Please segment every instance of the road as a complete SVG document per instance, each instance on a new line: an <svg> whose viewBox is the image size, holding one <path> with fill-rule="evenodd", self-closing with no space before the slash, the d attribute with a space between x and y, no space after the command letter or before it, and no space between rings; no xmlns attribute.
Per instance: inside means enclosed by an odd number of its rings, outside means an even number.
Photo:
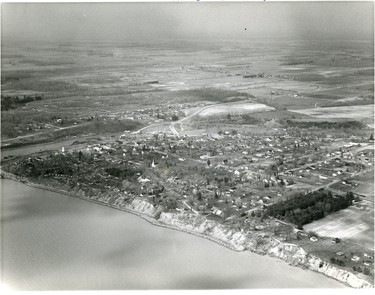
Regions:
<svg viewBox="0 0 375 295"><path fill-rule="evenodd" d="M173 122L169 127L173 134L177 136L179 136L179 132L175 129L175 125L178 124L180 124L181 131L182 129L182 123L187 120L188 120L197 115L205 110L210 108L214 108L225 105L225 106L233 104L238 104L248 102L250 101L234 101L236 102L232 102L216 104L205 106L188 116L183 118L183 119Z"/></svg>
<svg viewBox="0 0 375 295"><path fill-rule="evenodd" d="M179 134L175 127L176 124L180 124L181 130L182 128L182 123L187 120L188 120L193 117L197 115L203 111L211 107L216 107L224 104L214 104L216 105L211 105L203 107L200 109L196 111L190 115L172 123L171 123L170 127L169 127L173 134L177 136L179 136Z"/></svg>
<svg viewBox="0 0 375 295"><path fill-rule="evenodd" d="M14 141L18 140L35 136L38 136L47 134L52 133L59 130L70 129L78 127L84 125L84 124L75 125L64 127L58 127L53 125L47 124L49 126L55 128L59 128L56 130L51 130L43 132L35 133L22 136L19 136L14 138L6 139L1 141L1 145L3 145L5 143L10 143L13 141Z"/></svg>
<svg viewBox="0 0 375 295"><path fill-rule="evenodd" d="M197 115L203 111L209 108L218 106L232 104L230 103L220 103L222 104L217 104L205 106L192 113L192 114L177 121L173 122L169 125L169 128L173 135L178 136L180 136L179 132L176 130L175 126L176 124L180 124L182 130L182 123L187 120ZM160 126L161 124L151 124L149 125L144 127L132 133L134 134L138 134L143 131L149 128L158 126L159 125ZM238 101L240 102L235 102L237 103L246 102L244 101Z"/></svg>
<svg viewBox="0 0 375 295"><path fill-rule="evenodd" d="M221 106L227 106L233 104L238 104L251 102L249 100L245 100L243 101L239 101L223 103L208 105L205 106L197 110L188 116L176 121L171 123L168 128L172 133L174 135L178 137L180 136L180 132L184 129L182 127L182 123L186 121L199 114L205 110L211 108L215 108ZM157 124L151 124L136 131L132 133L134 134L138 134L143 131L149 128L154 127L160 126L164 132L166 128L161 124L159 123ZM181 131L177 131L175 125L180 124Z"/></svg>

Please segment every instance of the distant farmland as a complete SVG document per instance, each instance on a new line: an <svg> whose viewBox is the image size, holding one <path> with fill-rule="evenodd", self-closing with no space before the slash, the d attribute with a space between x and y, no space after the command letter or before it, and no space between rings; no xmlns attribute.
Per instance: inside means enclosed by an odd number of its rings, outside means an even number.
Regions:
<svg viewBox="0 0 375 295"><path fill-rule="evenodd" d="M320 107L308 109L300 110L293 110L293 111L301 114L308 115L315 118L322 119L369 119L373 120L374 114L374 105L369 105L348 106L332 107L328 107L320 108Z"/></svg>
<svg viewBox="0 0 375 295"><path fill-rule="evenodd" d="M304 226L304 230L308 231L312 231L321 236L331 237L335 237L347 240L349 239L371 249L374 249L374 221L373 210L369 208L372 204L367 203L364 207L361 203L360 208L352 206L344 210L339 211L329 215L322 219L313 222Z"/></svg>
<svg viewBox="0 0 375 295"><path fill-rule="evenodd" d="M275 110L275 109L266 105L258 103L240 103L236 104L232 104L213 106L209 108L206 109L199 114L199 116L204 117L223 115L229 114L234 115L262 112Z"/></svg>

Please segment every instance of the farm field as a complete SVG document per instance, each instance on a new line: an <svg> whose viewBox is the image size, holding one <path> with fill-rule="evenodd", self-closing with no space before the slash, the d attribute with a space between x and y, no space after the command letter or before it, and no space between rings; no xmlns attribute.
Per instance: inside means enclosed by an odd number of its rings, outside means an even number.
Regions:
<svg viewBox="0 0 375 295"><path fill-rule="evenodd" d="M34 93L43 94L43 100L33 101L2 113L2 139L7 140L37 134L74 124L81 125L95 117L105 118L132 119L144 126L160 121L161 116L167 123L174 114L181 119L201 109L200 116L225 115L229 112L240 114L249 113L266 117L269 110L292 111L292 116L309 118L327 115L311 112L315 106L350 105L358 101L369 104L354 114L350 111L352 116L362 115L367 118L365 123L371 128L373 122L370 107L373 101L372 45L367 43L355 44L348 41L339 45L330 42L302 44L292 41L236 41L231 44L221 39L211 43L182 41L178 44L168 41L161 40L153 43L121 42L116 43L98 42L72 42L68 43L50 42L44 44L32 43L25 45L6 43L2 49L2 93L20 96ZM233 101L254 101L254 106L233 106ZM335 117L348 117L344 111L337 109ZM203 109L207 104L228 104L228 106L219 105L215 108ZM337 56L334 61L327 59L327 52ZM355 60L351 57L354 49L357 54ZM64 125L55 124L63 119ZM352 101L353 96L361 99ZM151 110L157 105L159 110ZM34 141L28 137L27 142Z"/></svg>
<svg viewBox="0 0 375 295"><path fill-rule="evenodd" d="M313 222L304 226L304 230L314 232L320 236L336 238L335 237L345 240L349 240L354 243L362 245L370 249L374 249L374 228L373 203L366 201L362 201L360 204L352 206L346 209L332 214L322 219Z"/></svg>
<svg viewBox="0 0 375 295"><path fill-rule="evenodd" d="M243 114L262 112L275 110L273 108L263 104L255 103L239 103L237 104L224 105L212 106L208 108L199 113L200 118L201 117L205 117L230 114L232 115Z"/></svg>
<svg viewBox="0 0 375 295"><path fill-rule="evenodd" d="M310 116L315 118L324 119L373 119L374 115L374 105L361 105L346 107L348 106L328 107L323 108L319 107L311 109L297 110L292 110L295 112Z"/></svg>
<svg viewBox="0 0 375 295"><path fill-rule="evenodd" d="M6 3L2 8L0 155L2 178L18 181L14 190L25 184L89 201L86 206L104 206L134 214L153 224L186 232L206 239L201 240L234 253L249 251L298 267L311 270L354 288L374 287L374 139L375 133L373 5L365 3L313 3L309 4L271 3L262 1L246 5L239 3L190 3L172 4L80 3L76 5L31 3ZM105 274L88 289L102 288L107 279L110 289L117 289L111 276L117 268L133 274L135 269L146 270L131 251L143 242L129 237L129 248L113 243L114 229L95 226L94 231L106 233L108 239L97 239L114 250L99 261ZM222 279L207 271L216 281L211 285L208 277L193 273L183 279L186 286L226 289L233 282L242 289L236 270L233 276ZM31 211L20 201L4 222L26 224ZM28 244L8 243L13 257L8 261L22 271L28 262L17 253ZM77 262L86 250L84 246L63 255ZM181 284L177 280L157 274L167 289ZM143 276L129 280L144 282L151 290L155 278ZM42 275L41 263L29 263L33 274ZM41 253L52 249L31 235ZM78 271L66 268L74 280L85 282ZM39 218L36 233L45 229L45 219ZM47 268L58 265L45 254ZM135 267L123 255L129 252L134 259ZM307 284L322 287L321 283L306 279ZM279 277L278 281L292 288L293 284ZM270 268L264 273L265 281L270 281ZM260 280L258 276L243 278L251 282ZM33 201L33 192L28 192L25 200ZM113 256L115 252L123 258L120 264ZM250 266L260 275L258 267L250 261ZM59 205L51 213L65 211ZM151 260L157 270L164 267ZM90 273L83 271L82 275L91 278ZM12 238L19 231L9 231ZM35 278L26 274L29 282ZM120 285L132 289L120 280ZM294 275L285 275L295 281Z"/></svg>
<svg viewBox="0 0 375 295"><path fill-rule="evenodd" d="M352 179L359 184L353 191L355 193L366 196L367 197L369 201L374 202L374 171L372 168L372 170L368 172L354 178Z"/></svg>
<svg viewBox="0 0 375 295"><path fill-rule="evenodd" d="M365 184L364 183L360 183L360 185L356 188L353 191L353 192L358 194L363 195L369 198L369 199L373 198L374 194L374 182L369 182Z"/></svg>

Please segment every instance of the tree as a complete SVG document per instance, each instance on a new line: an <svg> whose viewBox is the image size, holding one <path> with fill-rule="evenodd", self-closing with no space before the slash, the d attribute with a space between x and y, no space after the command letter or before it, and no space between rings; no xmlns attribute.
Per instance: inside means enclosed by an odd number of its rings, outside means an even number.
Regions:
<svg viewBox="0 0 375 295"><path fill-rule="evenodd" d="M274 163L272 164L268 167L270 177L272 175L273 175L277 176L278 174L278 168L276 164Z"/></svg>
<svg viewBox="0 0 375 295"><path fill-rule="evenodd" d="M207 161L207 166L210 166L211 164L211 162L209 158Z"/></svg>
<svg viewBox="0 0 375 295"><path fill-rule="evenodd" d="M369 140L374 140L373 134L371 134Z"/></svg>

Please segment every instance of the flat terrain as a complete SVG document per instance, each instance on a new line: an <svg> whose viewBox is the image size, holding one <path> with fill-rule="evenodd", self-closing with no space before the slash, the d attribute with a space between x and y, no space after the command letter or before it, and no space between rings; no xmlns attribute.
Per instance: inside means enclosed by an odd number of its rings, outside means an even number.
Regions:
<svg viewBox="0 0 375 295"><path fill-rule="evenodd" d="M267 106L263 104L255 103L239 103L237 104L223 105L217 106L213 106L209 108L206 108L204 111L200 112L199 116L204 117L232 114L242 114L253 113L269 111L274 110L274 108Z"/></svg>
<svg viewBox="0 0 375 295"><path fill-rule="evenodd" d="M336 107L326 107L322 108L318 107L312 109L296 110L293 111L316 118L323 119L372 119L374 116L374 105L358 105L354 106L346 107L348 106Z"/></svg>
<svg viewBox="0 0 375 295"><path fill-rule="evenodd" d="M359 204L332 214L322 219L313 222L304 226L304 230L314 232L320 236L344 239L348 241L349 240L356 244L360 244L370 249L374 249L374 226L373 203L365 201Z"/></svg>
<svg viewBox="0 0 375 295"><path fill-rule="evenodd" d="M161 40L157 42L93 42L6 44L2 47L1 100L7 102L1 113L1 148L5 151L1 164L12 173L30 176L46 184L59 184L71 191L78 192L107 203L127 204L134 197L141 196L167 212L188 212L203 218L214 219L237 230L252 231L257 234L303 245L304 249L328 261L337 256L337 251L345 252L345 266L332 262L353 272L353 254L362 256L374 249L373 184L373 153L374 99L373 46L372 42L322 41L229 41L200 42ZM297 207L287 213L297 215L303 211L302 222L284 228L274 219L286 220L282 213L269 219L264 213L268 206L321 189L327 189L339 194L351 191L358 194L360 201L341 211L333 210L337 195L327 204L315 203L307 208ZM312 242L308 230L320 235L319 241ZM297 229L304 225L306 231L301 239L297 234ZM330 241L335 237L342 238L342 242L334 245ZM373 262L360 261L357 265L373 266ZM364 274L358 271L369 279L374 273Z"/></svg>
<svg viewBox="0 0 375 295"><path fill-rule="evenodd" d="M366 184L368 185L361 185L357 188L353 190L353 192L358 194L367 196L370 200L374 195L374 182L370 183Z"/></svg>
<svg viewBox="0 0 375 295"><path fill-rule="evenodd" d="M212 42L196 42L182 41L178 43L162 40L158 43L136 42L108 43L104 42L32 43L25 45L7 43L2 46L2 74L1 82L3 94L15 97L34 94L43 95L43 99L30 102L2 112L1 124L2 144L19 143L25 144L38 141L38 136L30 138L24 136L49 133L48 140L53 140L55 134L61 137L57 129L69 127L63 136L78 136L85 133L85 128L70 130L72 125L83 125L94 117L105 118L129 119L141 122L127 129L133 130L163 120L169 121L174 114L181 119L183 115L201 109L209 103L230 103L251 98L254 106L244 108L232 107L228 109L222 106L206 110L200 115L235 113L254 113L256 103L264 104L267 111L274 108L280 111L297 110L310 119L325 115L333 110L318 110L323 113L316 114L315 107L353 106L353 104L373 105L373 44L365 42L316 42L300 43L294 40L276 41L253 41L230 42L219 40ZM350 114L358 120L365 116L367 126L373 127L372 113L369 106ZM343 110L337 109L331 116L348 118ZM332 60L327 56L336 56Z"/></svg>
<svg viewBox="0 0 375 295"><path fill-rule="evenodd" d="M352 191L355 193L366 196L368 201L373 202L374 202L374 171L373 169L369 171L368 172L361 175L353 178L353 180L359 185ZM374 162L370 163L373 164L373 163Z"/></svg>

